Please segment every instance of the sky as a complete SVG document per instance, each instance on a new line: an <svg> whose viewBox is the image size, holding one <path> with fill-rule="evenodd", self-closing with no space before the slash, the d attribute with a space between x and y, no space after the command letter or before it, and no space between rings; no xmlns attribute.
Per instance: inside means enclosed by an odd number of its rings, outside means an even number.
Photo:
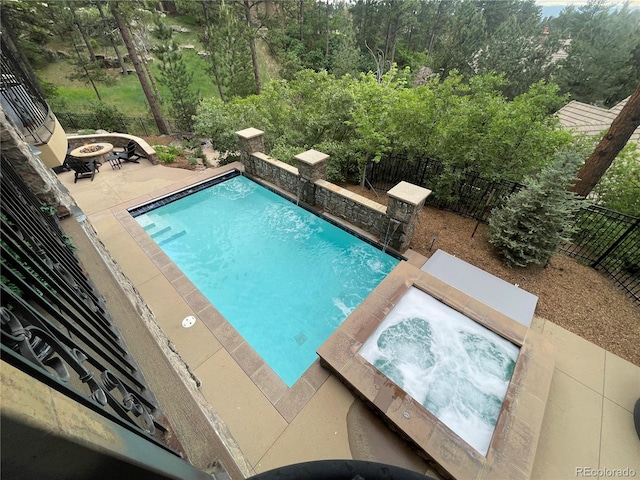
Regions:
<svg viewBox="0 0 640 480"><path fill-rule="evenodd" d="M588 4L587 0L536 0L536 4L542 8L542 17L558 16L564 7L570 5L578 6ZM640 9L640 0L630 0L629 5L632 9ZM607 3L613 7L620 6L624 3L620 0L611 0Z"/></svg>
<svg viewBox="0 0 640 480"><path fill-rule="evenodd" d="M578 5L584 5L588 3L586 0L536 0L536 5L547 6L555 6ZM640 0L632 0L628 3L632 6L640 7ZM607 2L613 6L617 5L621 5L625 2L618 0Z"/></svg>

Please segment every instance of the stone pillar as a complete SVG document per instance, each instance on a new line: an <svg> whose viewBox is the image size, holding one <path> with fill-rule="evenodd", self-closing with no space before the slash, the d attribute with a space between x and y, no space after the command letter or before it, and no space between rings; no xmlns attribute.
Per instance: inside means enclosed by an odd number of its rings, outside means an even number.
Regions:
<svg viewBox="0 0 640 480"><path fill-rule="evenodd" d="M295 157L299 174L299 184L297 190L298 199L310 205L315 205L315 181L321 179L326 179L327 165L328 155L324 153L311 149L296 155Z"/></svg>
<svg viewBox="0 0 640 480"><path fill-rule="evenodd" d="M413 236L419 213L431 191L422 187L403 181L388 191L388 198L387 215L389 222L386 230L380 240L383 244L388 245L398 251L402 252L408 248Z"/></svg>
<svg viewBox="0 0 640 480"><path fill-rule="evenodd" d="M255 152L265 153L264 142L263 136L264 132L255 128L249 128L235 132L238 137L239 143L239 147L241 154L241 161L244 165L247 173L254 175L256 174L255 162L250 155Z"/></svg>

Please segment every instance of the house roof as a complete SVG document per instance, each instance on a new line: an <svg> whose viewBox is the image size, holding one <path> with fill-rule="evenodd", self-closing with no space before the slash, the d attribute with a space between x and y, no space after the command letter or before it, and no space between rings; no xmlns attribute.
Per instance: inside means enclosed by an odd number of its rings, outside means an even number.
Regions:
<svg viewBox="0 0 640 480"><path fill-rule="evenodd" d="M576 101L572 101L560 109L556 114L559 118L562 126L579 134L584 134L590 136L596 136L608 128L630 98L628 97L610 109L606 109ZM640 127L637 127L629 141L640 142Z"/></svg>

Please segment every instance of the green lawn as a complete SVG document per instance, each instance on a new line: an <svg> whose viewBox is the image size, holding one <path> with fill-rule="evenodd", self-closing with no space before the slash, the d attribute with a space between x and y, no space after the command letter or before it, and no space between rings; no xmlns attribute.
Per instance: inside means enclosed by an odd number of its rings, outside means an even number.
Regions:
<svg viewBox="0 0 640 480"><path fill-rule="evenodd" d="M60 96L66 104L63 110L70 112L87 113L92 111L92 103L99 101L91 85L76 81L69 80L68 77L73 67L67 62L60 61L38 71L38 76L44 80L56 85ZM111 86L97 83L97 88L104 102L117 108L126 116L149 116L148 105L136 74L123 76L114 69L112 72L115 79L115 84ZM195 91L199 91L202 97L218 96L217 88L209 72L206 60L197 55L194 50L184 50L184 58L187 64L187 68L193 73L193 82L192 87ZM157 66L152 63L151 69L161 94L162 98L169 98L169 91L159 83L159 75Z"/></svg>
<svg viewBox="0 0 640 480"><path fill-rule="evenodd" d="M61 60L37 71L37 75L43 80L56 86L61 102L52 102L55 111L64 112L90 113L94 110L93 106L98 99L91 85L68 79L74 68L69 60ZM115 81L113 85L96 84L103 102L118 109L125 117L151 117L149 108L136 74L122 76L118 68L108 71ZM174 36L180 45L193 45L194 49L183 49L183 56L189 71L193 73L192 89L199 92L202 98L218 97L219 93L207 58L197 55L202 48L198 40L198 28L192 18L171 18L171 23L184 25L192 30L187 33L174 32ZM270 57L267 46L261 41L257 43L260 72L262 83L266 84L270 79L278 78L278 64ZM157 61L150 63L150 68L163 99L170 99L169 90L161 84ZM165 101L161 107L165 116L169 117L167 105ZM106 51L101 53L113 56L112 52ZM127 65L132 70L132 64Z"/></svg>

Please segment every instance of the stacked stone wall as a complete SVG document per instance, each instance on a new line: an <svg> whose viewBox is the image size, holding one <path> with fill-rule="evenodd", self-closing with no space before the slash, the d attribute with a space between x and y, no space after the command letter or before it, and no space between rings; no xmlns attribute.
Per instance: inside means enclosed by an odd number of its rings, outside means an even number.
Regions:
<svg viewBox="0 0 640 480"><path fill-rule="evenodd" d="M257 176L291 194L300 201L319 208L330 215L344 220L376 237L380 243L401 252L407 249L414 233L419 213L431 191L402 181L389 192L389 208L326 181L327 161L328 155L311 149L296 155L298 168L272 158L264 153L263 132L253 127L237 132L242 161L248 174Z"/></svg>
<svg viewBox="0 0 640 480"><path fill-rule="evenodd" d="M370 233L383 241L387 226L389 220L386 213L386 207L328 182L324 180L315 181L316 187L315 203L326 212L332 215L345 220L350 223Z"/></svg>
<svg viewBox="0 0 640 480"><path fill-rule="evenodd" d="M298 169L288 164L270 157L260 152L255 152L250 155L253 174L268 181L293 195L297 195L299 180Z"/></svg>

